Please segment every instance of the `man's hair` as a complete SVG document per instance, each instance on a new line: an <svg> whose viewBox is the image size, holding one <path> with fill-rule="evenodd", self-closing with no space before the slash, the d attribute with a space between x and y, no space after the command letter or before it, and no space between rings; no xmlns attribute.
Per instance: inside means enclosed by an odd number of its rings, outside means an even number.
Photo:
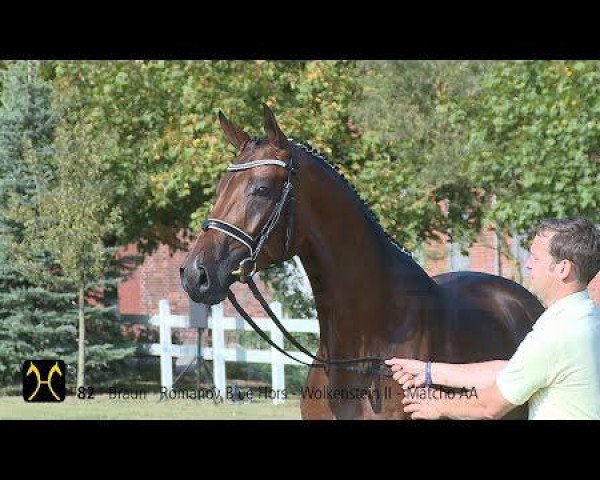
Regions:
<svg viewBox="0 0 600 480"><path fill-rule="evenodd" d="M550 253L556 263L564 259L573 262L575 276L580 283L587 285L597 274L600 270L600 230L590 221L582 217L571 217L569 218L547 218L542 220L536 230L536 235L544 235L548 232L555 233L550 242Z"/></svg>

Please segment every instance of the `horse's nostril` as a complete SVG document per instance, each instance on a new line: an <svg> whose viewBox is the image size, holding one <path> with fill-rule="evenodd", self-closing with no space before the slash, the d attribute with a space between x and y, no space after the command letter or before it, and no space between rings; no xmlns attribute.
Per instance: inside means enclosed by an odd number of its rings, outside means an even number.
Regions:
<svg viewBox="0 0 600 480"><path fill-rule="evenodd" d="M206 270L202 265L198 265L198 285L201 290L207 290L209 286L209 280L208 275Z"/></svg>

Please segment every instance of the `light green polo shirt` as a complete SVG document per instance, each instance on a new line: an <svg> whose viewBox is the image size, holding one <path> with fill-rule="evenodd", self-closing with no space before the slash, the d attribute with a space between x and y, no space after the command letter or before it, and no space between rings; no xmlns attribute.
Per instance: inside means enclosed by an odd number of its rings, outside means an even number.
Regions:
<svg viewBox="0 0 600 480"><path fill-rule="evenodd" d="M562 298L553 304L541 315L505 367L498 375L496 381L498 388L507 401L515 405L520 405L529 400L529 419L600 419L600 310L589 297L587 289Z"/></svg>

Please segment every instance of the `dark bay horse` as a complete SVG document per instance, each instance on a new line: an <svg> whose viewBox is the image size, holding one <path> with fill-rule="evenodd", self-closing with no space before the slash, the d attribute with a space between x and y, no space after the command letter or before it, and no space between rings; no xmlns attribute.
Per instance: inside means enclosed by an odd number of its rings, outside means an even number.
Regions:
<svg viewBox="0 0 600 480"><path fill-rule="evenodd" d="M252 138L220 113L219 118L226 137L239 151L238 157L218 182L216 201L210 218L220 219L199 236L181 268L182 285L193 301L211 305L225 300L230 285L242 276L250 252L258 253L254 266L256 270L299 256L310 280L317 308L320 331L319 359L346 359L370 356L385 358L394 356L453 363L477 362L495 359L509 359L544 309L539 301L522 286L499 276L472 272L448 273L431 278L396 241L386 233L349 183L323 157L306 145L287 139L280 129L271 110L265 106L265 139ZM300 406L303 419L406 419L401 407L402 389L392 378L378 375L359 373L332 366L311 369ZM270 234L258 251L251 243L263 231L266 223ZM527 407L521 407L511 412L511 418L527 418ZM280 202L286 184L290 181L292 193L284 203ZM293 162L293 173L286 168ZM356 393L370 391L371 395Z"/></svg>

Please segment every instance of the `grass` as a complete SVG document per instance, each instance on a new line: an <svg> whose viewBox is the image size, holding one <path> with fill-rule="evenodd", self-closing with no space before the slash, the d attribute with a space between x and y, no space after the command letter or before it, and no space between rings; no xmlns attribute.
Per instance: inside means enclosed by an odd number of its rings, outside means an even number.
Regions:
<svg viewBox="0 0 600 480"><path fill-rule="evenodd" d="M0 396L0 420L16 419L47 420L61 419L88 420L148 420L153 419L194 420L203 419L207 420L232 419L238 420L269 419L280 420L284 419L297 420L301 418L298 398L288 398L283 404L275 405L269 399L258 399L248 403L232 403L228 401L216 404L211 400L178 399L158 401L159 395L149 393L145 399L111 399L105 394L98 395L92 400L82 400L70 395L62 403L26 403L21 396Z"/></svg>

